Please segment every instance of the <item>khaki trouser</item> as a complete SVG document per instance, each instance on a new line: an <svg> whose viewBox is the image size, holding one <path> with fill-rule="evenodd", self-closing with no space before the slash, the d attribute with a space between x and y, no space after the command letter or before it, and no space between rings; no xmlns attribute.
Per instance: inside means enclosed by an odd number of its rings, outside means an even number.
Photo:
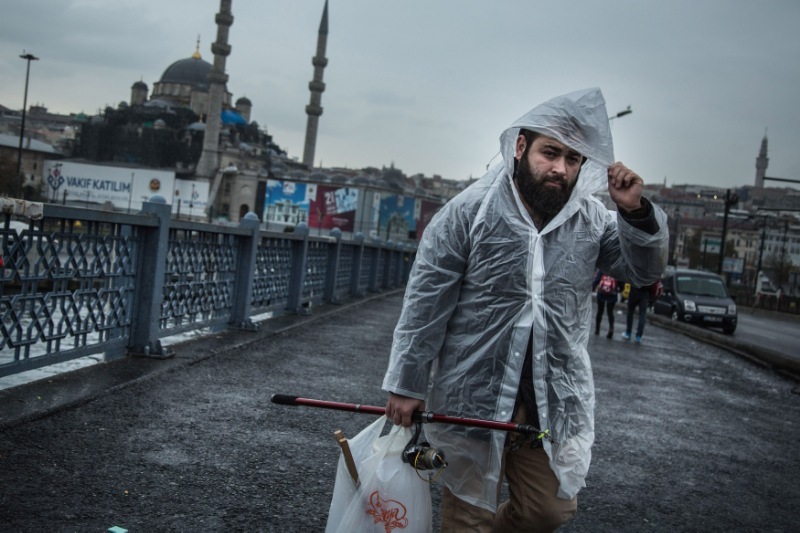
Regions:
<svg viewBox="0 0 800 533"><path fill-rule="evenodd" d="M468 503L456 497L445 486L443 493L440 512L442 533L539 532L553 531L573 517L577 510L577 497L570 500L557 498L559 483L549 464L548 456L542 447L531 449L528 442L516 450L513 446L505 448L501 476L501 485L504 474L508 483L510 499L499 506L496 514ZM521 424L525 419L524 407L521 406L514 421Z"/></svg>

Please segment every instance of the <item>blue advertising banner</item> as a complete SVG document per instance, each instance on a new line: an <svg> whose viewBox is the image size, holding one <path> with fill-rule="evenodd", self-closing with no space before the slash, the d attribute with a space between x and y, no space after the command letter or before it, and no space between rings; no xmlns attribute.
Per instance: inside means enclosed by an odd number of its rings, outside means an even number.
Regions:
<svg viewBox="0 0 800 533"><path fill-rule="evenodd" d="M382 239L388 240L391 239L396 242L399 240L408 240L411 234L416 231L416 214L415 212L416 202L414 198L391 194L391 195L381 195L378 236Z"/></svg>
<svg viewBox="0 0 800 533"><path fill-rule="evenodd" d="M317 189L316 184L312 184L274 180L268 180L265 198L264 221L268 223L274 223L295 226L302 222L309 223L310 200L316 199Z"/></svg>

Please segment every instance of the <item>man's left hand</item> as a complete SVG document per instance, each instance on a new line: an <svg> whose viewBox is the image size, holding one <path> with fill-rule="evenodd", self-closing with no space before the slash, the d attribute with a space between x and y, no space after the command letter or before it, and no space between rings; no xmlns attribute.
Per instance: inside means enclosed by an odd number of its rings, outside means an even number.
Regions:
<svg viewBox="0 0 800 533"><path fill-rule="evenodd" d="M611 199L615 202L618 207L626 212L633 211L642 207L641 199L643 190L643 181L641 177L620 162L616 162L608 168L608 188Z"/></svg>

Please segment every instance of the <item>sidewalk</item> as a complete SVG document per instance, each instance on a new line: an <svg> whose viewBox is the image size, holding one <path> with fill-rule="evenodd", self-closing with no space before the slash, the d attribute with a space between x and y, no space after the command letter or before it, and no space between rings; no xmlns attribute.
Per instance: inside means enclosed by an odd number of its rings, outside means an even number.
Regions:
<svg viewBox="0 0 800 533"><path fill-rule="evenodd" d="M262 321L258 332L233 330L223 331L200 339L172 345L176 355L168 359L151 359L140 357L128 357L107 363L99 363L44 379L0 391L0 430L21 423L44 417L61 410L84 404L106 394L112 394L121 389L182 367L188 366L218 355L243 349L266 342L270 338L296 328L307 327L333 314L357 311L359 307L369 301L403 293L402 288L358 299L354 299L342 305L325 305L315 307L313 315L305 316L290 314Z"/></svg>

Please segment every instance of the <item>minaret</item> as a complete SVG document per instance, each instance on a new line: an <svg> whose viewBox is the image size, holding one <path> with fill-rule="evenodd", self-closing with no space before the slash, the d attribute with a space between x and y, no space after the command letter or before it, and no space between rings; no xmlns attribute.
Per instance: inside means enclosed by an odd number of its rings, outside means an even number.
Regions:
<svg viewBox="0 0 800 533"><path fill-rule="evenodd" d="M764 179L769 160L767 154L768 141L766 131L762 141L758 157L756 160L756 171L755 188L764 188Z"/></svg>
<svg viewBox="0 0 800 533"><path fill-rule="evenodd" d="M325 56L328 31L328 4L326 0L319 29L316 55L311 59L314 67L314 75L312 81L308 84L311 92L310 103L305 109L308 116L303 158L303 163L309 167L313 167L319 118L323 111L321 104L321 96L325 89L323 81L323 72L328 61Z"/></svg>
<svg viewBox="0 0 800 533"><path fill-rule="evenodd" d="M210 180L216 176L219 160L219 138L221 122L222 103L228 77L225 73L226 58L230 53L231 47L228 43L229 29L233 22L233 17L231 11L231 0L220 0L220 11L215 18L217 25L217 39L211 46L211 50L214 55L213 65L208 75L209 85L209 102L204 137L203 150L195 172L196 177ZM213 192L208 204L212 206L213 198Z"/></svg>

